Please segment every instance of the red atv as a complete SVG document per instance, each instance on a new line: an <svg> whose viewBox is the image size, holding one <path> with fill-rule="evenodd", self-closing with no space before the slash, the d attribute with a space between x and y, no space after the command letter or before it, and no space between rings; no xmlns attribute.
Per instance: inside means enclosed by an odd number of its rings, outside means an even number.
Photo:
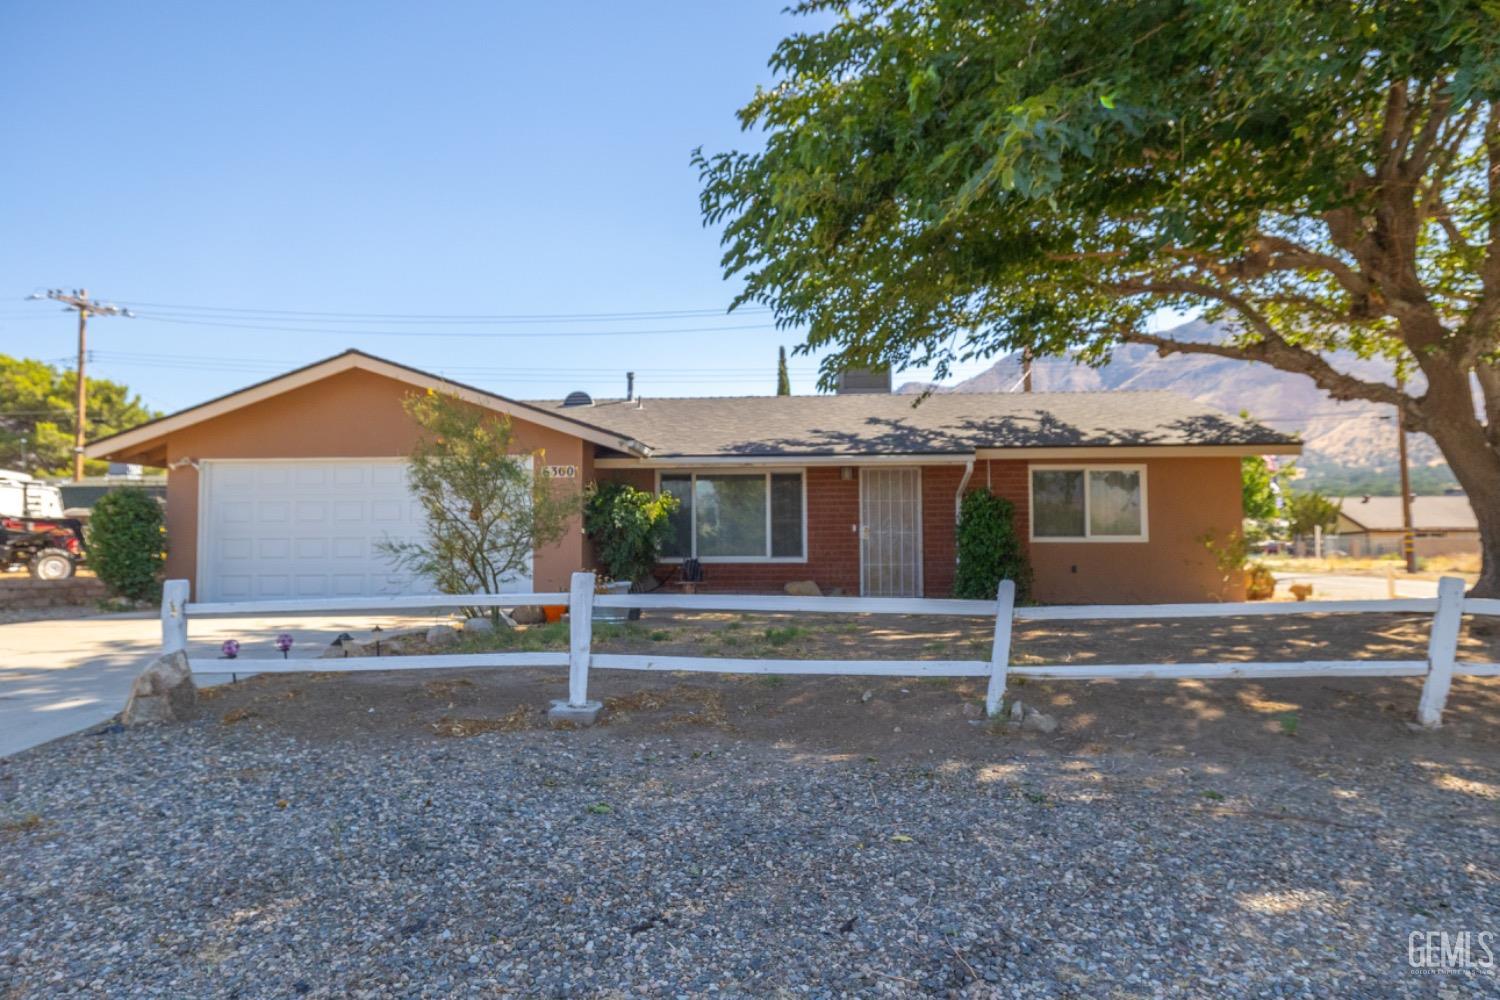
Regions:
<svg viewBox="0 0 1500 1000"><path fill-rule="evenodd" d="M34 520L0 517L0 566L13 570L25 567L35 579L54 580L72 577L83 558L84 549L82 523L76 519Z"/></svg>
<svg viewBox="0 0 1500 1000"><path fill-rule="evenodd" d="M65 579L74 575L85 551L82 525L79 520L64 517L59 488L24 473L0 469L0 570L27 569L34 578L50 580Z"/></svg>

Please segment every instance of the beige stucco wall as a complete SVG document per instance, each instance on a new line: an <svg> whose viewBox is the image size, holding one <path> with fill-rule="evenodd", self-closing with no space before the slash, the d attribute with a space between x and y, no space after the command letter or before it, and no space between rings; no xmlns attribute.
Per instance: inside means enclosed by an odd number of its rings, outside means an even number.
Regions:
<svg viewBox="0 0 1500 1000"><path fill-rule="evenodd" d="M1045 603L1155 603L1245 599L1242 580L1225 583L1203 538L1210 533L1221 541L1242 528L1240 460L1234 457L1197 458L1177 457L1113 463L1090 460L1087 465L1145 465L1149 542L1030 542L1029 551L1035 579L1034 598ZM1029 511L1025 501L1017 503L1021 528L1029 535ZM984 485L986 469L979 469L970 486ZM1000 479L1001 467L1028 463L995 462L995 479ZM1066 463L1036 462L1033 467Z"/></svg>
<svg viewBox="0 0 1500 1000"><path fill-rule="evenodd" d="M166 461L227 459L392 458L407 456L418 437L418 427L402 408L403 397L415 391L410 385L356 368L170 434L166 441ZM167 492L168 578L196 579L199 474L190 466L169 469ZM592 447L575 437L517 419L512 421L518 453L543 450L542 464L579 466L579 486L592 471ZM537 550L534 583L539 590L567 590L569 574L584 565L584 543L581 530L571 530L560 543Z"/></svg>

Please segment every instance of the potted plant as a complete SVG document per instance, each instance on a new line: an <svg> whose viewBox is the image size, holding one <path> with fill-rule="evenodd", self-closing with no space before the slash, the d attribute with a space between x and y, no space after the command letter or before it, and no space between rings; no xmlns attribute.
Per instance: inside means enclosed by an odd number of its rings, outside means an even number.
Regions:
<svg viewBox="0 0 1500 1000"><path fill-rule="evenodd" d="M601 591L607 593L627 593L638 582L647 577L659 562L661 550L671 530L670 517L678 508L678 499L668 494L656 495L619 482L596 483L589 488L584 505L584 526L607 580ZM627 617L626 609L598 609L595 619L618 620Z"/></svg>

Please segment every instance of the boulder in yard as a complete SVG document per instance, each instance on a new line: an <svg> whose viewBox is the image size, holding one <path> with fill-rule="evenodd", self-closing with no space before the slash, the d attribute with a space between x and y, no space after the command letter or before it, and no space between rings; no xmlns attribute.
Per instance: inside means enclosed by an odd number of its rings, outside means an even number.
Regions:
<svg viewBox="0 0 1500 1000"><path fill-rule="evenodd" d="M129 726L186 720L196 707L197 693L185 651L180 650L157 658L135 679L121 717L122 724Z"/></svg>
<svg viewBox="0 0 1500 1000"><path fill-rule="evenodd" d="M444 647L456 644L460 638L458 631L453 626L442 624L430 627L425 636L426 644L433 647Z"/></svg>
<svg viewBox="0 0 1500 1000"><path fill-rule="evenodd" d="M823 596L822 591L818 585L813 580L805 580L801 581L789 581L784 586L785 593L792 596L819 597Z"/></svg>
<svg viewBox="0 0 1500 1000"><path fill-rule="evenodd" d="M1046 734L1051 733L1057 729L1058 725L1057 719L1028 706L1024 712L1022 723L1023 729Z"/></svg>
<svg viewBox="0 0 1500 1000"><path fill-rule="evenodd" d="M540 606L519 606L509 610L509 616L515 624L526 625L544 624L546 620L546 614Z"/></svg>
<svg viewBox="0 0 1500 1000"><path fill-rule="evenodd" d="M478 631L493 631L495 627L515 628L518 622L502 609L495 609L495 615L485 614L466 619L463 628Z"/></svg>

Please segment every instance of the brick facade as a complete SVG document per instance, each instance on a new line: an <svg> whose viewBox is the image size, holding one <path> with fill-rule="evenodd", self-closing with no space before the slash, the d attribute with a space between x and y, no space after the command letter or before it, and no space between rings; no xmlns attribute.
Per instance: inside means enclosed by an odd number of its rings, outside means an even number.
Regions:
<svg viewBox="0 0 1500 1000"><path fill-rule="evenodd" d="M805 470L807 498L807 561L792 563L705 563L703 590L739 592L779 592L790 581L813 580L826 590L836 588L855 596L860 590L859 517L859 476L844 480L840 467L812 467ZM627 482L640 489L655 490L655 474L647 470L600 470L599 478ZM659 576L676 570L676 566L663 566Z"/></svg>
<svg viewBox="0 0 1500 1000"><path fill-rule="evenodd" d="M1025 460L977 460L967 488L986 487L1015 504L1016 529L1034 572L1033 598L1046 603L1158 602L1242 599L1240 584L1225 584L1203 539L1209 535L1225 539L1241 523L1238 458L1172 458L1133 463L1146 465L1150 541L1134 543L1062 542L1030 543L1029 462ZM860 593L860 476L843 478L842 467L807 467L808 560L796 563L706 563L704 590L740 592L778 592L790 581L813 580L827 591L835 588L850 596ZM956 496L965 467L947 463L921 467L923 597L951 596L956 568ZM650 470L604 470L599 475L652 491L656 478ZM667 578L677 567L664 565L658 575Z"/></svg>

